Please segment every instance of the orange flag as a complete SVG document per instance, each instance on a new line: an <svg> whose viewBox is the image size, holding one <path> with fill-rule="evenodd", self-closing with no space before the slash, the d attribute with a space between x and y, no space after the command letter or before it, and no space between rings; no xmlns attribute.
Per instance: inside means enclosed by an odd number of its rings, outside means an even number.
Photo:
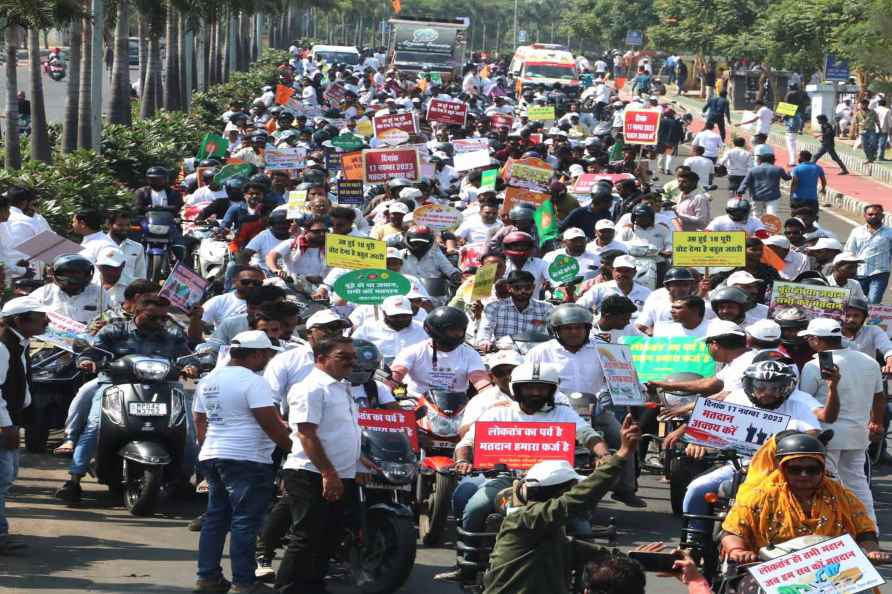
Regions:
<svg viewBox="0 0 892 594"><path fill-rule="evenodd" d="M289 100L294 93L296 89L283 85L277 85L275 92L275 98L274 100L277 105L285 105Z"/></svg>
<svg viewBox="0 0 892 594"><path fill-rule="evenodd" d="M401 10L401 0L392 0L392 5L393 11L398 14Z"/></svg>
<svg viewBox="0 0 892 594"><path fill-rule="evenodd" d="M784 267L784 260L777 255L778 254L768 246L764 246L761 262L774 268L780 272Z"/></svg>

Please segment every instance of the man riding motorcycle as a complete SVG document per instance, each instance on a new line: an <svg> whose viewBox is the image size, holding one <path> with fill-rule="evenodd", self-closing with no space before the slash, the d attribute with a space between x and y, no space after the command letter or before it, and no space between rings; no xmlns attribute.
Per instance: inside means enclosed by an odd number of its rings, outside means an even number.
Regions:
<svg viewBox="0 0 892 594"><path fill-rule="evenodd" d="M458 285L461 281L461 272L452 265L436 244L433 230L426 226L412 226L406 233L406 241L407 247L405 251L402 272L421 278L437 278L444 277L450 280L453 284Z"/></svg>
<svg viewBox="0 0 892 594"><path fill-rule="evenodd" d="M30 296L41 304L49 307L54 312L84 324L88 323L108 309L112 307L111 296L97 284L93 282L94 266L87 258L79 255L64 255L56 258L53 263L53 282L31 292Z"/></svg>

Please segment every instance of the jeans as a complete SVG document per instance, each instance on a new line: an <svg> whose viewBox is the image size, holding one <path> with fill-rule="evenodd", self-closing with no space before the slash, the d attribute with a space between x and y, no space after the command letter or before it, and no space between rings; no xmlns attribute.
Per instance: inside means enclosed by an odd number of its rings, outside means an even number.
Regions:
<svg viewBox="0 0 892 594"><path fill-rule="evenodd" d="M885 153L889 138L887 133L880 132L877 137L877 156L879 160L885 160Z"/></svg>
<svg viewBox="0 0 892 594"><path fill-rule="evenodd" d="M862 148L868 161L873 161L876 159L876 155L878 139L878 133L872 132L864 132L861 134Z"/></svg>
<svg viewBox="0 0 892 594"><path fill-rule="evenodd" d="M101 409L101 399L97 390L94 397L90 400L91 404L85 426L77 439L73 454L72 462L69 468L69 474L76 476L84 476L88 471L90 462L95 452L97 446Z"/></svg>
<svg viewBox="0 0 892 594"><path fill-rule="evenodd" d="M721 483L732 478L734 474L734 466L726 465L699 476L688 485L683 502L683 512L687 514L708 515L710 511L710 506L704 499L704 495L709 492L716 492ZM690 526L695 529L706 530L709 522L702 520L693 520Z"/></svg>
<svg viewBox="0 0 892 594"><path fill-rule="evenodd" d="M619 448L621 444L621 424L613 410L608 409L592 419L592 425L595 430L601 432L609 448L615 450ZM631 463L625 465L614 486L613 493L620 494L630 495L635 493L636 489L636 465ZM624 418L625 414L623 411L622 415Z"/></svg>
<svg viewBox="0 0 892 594"><path fill-rule="evenodd" d="M871 519L876 523L876 516L873 499L865 469L866 453L864 449L827 449L827 466L831 473L835 474L843 485L850 490L860 500Z"/></svg>
<svg viewBox="0 0 892 594"><path fill-rule="evenodd" d="M889 271L884 273L879 273L864 277L858 277L857 279L868 299L869 303L874 304L879 304L881 303L889 281L890 275Z"/></svg>
<svg viewBox="0 0 892 594"><path fill-rule="evenodd" d="M835 145L828 145L822 144L820 148L813 157L812 162L816 164L823 155L828 154L831 158L839 167L843 172L847 172L847 168L838 155L835 150Z"/></svg>
<svg viewBox="0 0 892 594"><path fill-rule="evenodd" d="M272 465L255 462L223 459L212 459L202 462L202 468L208 483L208 503L199 540L197 577L202 580L215 580L222 577L221 562L227 531L230 535L229 555L231 562L233 584L241 586L254 585L256 564L255 555L256 540L263 518L273 494Z"/></svg>
<svg viewBox="0 0 892 594"><path fill-rule="evenodd" d="M344 493L340 500L332 502L325 500L322 495L322 478L320 474L306 470L296 470L286 469L283 474L290 503L291 521L288 543L276 578L276 589L283 594L320 594L326 591L324 581L330 557L340 543L345 514L353 497L354 483L352 479L343 479Z"/></svg>
<svg viewBox="0 0 892 594"><path fill-rule="evenodd" d="M6 540L9 534L9 525L6 517L5 508L6 496L18 474L19 460L19 449L0 449L0 543Z"/></svg>
<svg viewBox="0 0 892 594"><path fill-rule="evenodd" d="M82 385L70 403L67 418L65 424L65 436L67 440L73 441L77 440L86 423L92 407L92 402L97 393L101 382L99 378L95 378Z"/></svg>
<svg viewBox="0 0 892 594"><path fill-rule="evenodd" d="M731 197L736 197L736 193L745 176L729 175L728 176L729 193Z"/></svg>

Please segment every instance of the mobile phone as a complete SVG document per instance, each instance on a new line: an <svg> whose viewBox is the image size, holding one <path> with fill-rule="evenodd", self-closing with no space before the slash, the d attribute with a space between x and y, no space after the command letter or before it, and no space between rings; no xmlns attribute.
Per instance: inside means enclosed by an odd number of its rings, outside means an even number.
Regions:
<svg viewBox="0 0 892 594"><path fill-rule="evenodd" d="M644 567L645 571L654 572L669 572L673 571L674 562L679 559L673 552L656 552L630 551L628 554L629 558L636 560Z"/></svg>
<svg viewBox="0 0 892 594"><path fill-rule="evenodd" d="M818 353L819 361L819 366L822 378L827 378L833 371L835 366L834 365L832 356L831 352L823 351Z"/></svg>
<svg viewBox="0 0 892 594"><path fill-rule="evenodd" d="M627 409L630 416L632 420L636 423L640 420L641 412L641 407L633 406L628 406Z"/></svg>

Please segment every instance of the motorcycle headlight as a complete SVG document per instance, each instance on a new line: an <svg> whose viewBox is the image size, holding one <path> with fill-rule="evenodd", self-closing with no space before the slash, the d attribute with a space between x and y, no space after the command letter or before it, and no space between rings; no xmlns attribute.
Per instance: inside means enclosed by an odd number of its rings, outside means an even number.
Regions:
<svg viewBox="0 0 892 594"><path fill-rule="evenodd" d="M165 225L149 224L148 229L149 233L156 235L167 235L169 230L169 225Z"/></svg>
<svg viewBox="0 0 892 594"><path fill-rule="evenodd" d="M382 462L379 465L384 476L389 482L396 484L406 484L412 482L415 478L417 469L415 464L411 463L404 463Z"/></svg>
<svg viewBox="0 0 892 594"><path fill-rule="evenodd" d="M133 363L133 373L137 378L149 381L160 381L166 378L170 372L170 363L154 360L146 360Z"/></svg>
<svg viewBox="0 0 892 594"><path fill-rule="evenodd" d="M105 390L102 399L102 409L103 413L109 420L118 425L124 426L123 403L123 391L115 387L110 387Z"/></svg>
<svg viewBox="0 0 892 594"><path fill-rule="evenodd" d="M171 396L171 409L169 426L173 427L178 426L184 422L186 413L185 406L185 395L181 390L173 389Z"/></svg>
<svg viewBox="0 0 892 594"><path fill-rule="evenodd" d="M442 437L454 437L458 435L461 420L460 417L447 417L440 414L433 410L429 410L426 417L431 429L432 433Z"/></svg>

